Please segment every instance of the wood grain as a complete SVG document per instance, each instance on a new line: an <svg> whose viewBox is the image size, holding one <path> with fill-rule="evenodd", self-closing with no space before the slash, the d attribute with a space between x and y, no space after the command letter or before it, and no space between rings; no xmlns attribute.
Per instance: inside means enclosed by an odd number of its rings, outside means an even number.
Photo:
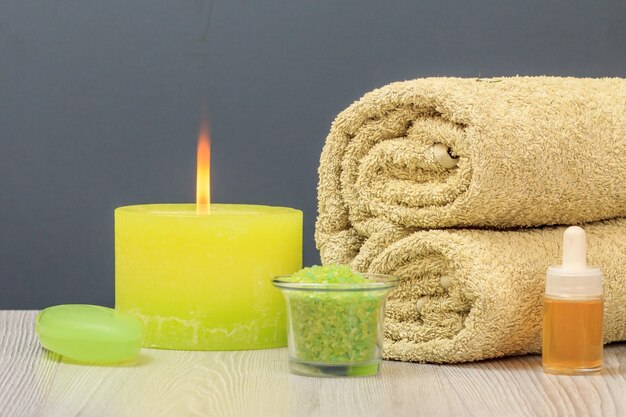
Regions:
<svg viewBox="0 0 626 417"><path fill-rule="evenodd" d="M298 376L288 373L286 349L228 352L187 352L143 349L140 361L133 366L89 366L67 363L40 348L33 331L34 311L0 311L0 416L218 416L222 417L265 416L489 416L626 416L626 344L610 345L605 350L605 369L601 375L571 377L546 375L540 370L540 356L525 356L458 365L426 365L386 361L377 377L324 379Z"/></svg>

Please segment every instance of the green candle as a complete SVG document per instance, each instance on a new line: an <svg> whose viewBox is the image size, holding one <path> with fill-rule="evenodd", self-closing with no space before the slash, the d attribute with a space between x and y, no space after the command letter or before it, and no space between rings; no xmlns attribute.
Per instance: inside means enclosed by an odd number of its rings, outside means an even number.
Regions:
<svg viewBox="0 0 626 417"><path fill-rule="evenodd" d="M273 276L292 273L301 268L302 244L302 211L280 207L212 204L207 212L199 212L194 204L158 204L122 207L115 210L116 294L116 308L134 315L144 322L144 347L193 350L227 350L277 347L286 345L285 308L280 292L271 285Z"/></svg>

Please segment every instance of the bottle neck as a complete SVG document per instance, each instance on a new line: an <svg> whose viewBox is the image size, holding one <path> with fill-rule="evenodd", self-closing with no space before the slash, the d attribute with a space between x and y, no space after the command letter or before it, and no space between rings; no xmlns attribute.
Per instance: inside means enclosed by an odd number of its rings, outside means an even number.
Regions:
<svg viewBox="0 0 626 417"><path fill-rule="evenodd" d="M544 295L544 299L549 300L566 301L570 301L574 302L579 301L596 301L600 302L604 301L603 295L588 295L568 296L564 296L552 295L545 293Z"/></svg>

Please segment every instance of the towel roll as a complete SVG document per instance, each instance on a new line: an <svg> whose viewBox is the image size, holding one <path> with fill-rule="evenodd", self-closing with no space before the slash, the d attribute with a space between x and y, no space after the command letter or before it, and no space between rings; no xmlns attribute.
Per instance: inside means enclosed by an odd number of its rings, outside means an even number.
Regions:
<svg viewBox="0 0 626 417"><path fill-rule="evenodd" d="M376 221L365 225L361 233L368 236L350 263L355 270L395 275L401 279L399 286L390 294L386 310L384 358L394 360L443 363L463 362L503 356L539 352L541 348L542 300L547 266L561 263L562 234L566 227L552 227L505 231L462 229L409 231ZM602 268L605 303L604 342L626 341L626 219L615 219L583 225L588 237L588 263Z"/></svg>
<svg viewBox="0 0 626 417"><path fill-rule="evenodd" d="M354 237L353 227L372 218L381 218L404 227L438 228L460 226L482 226L498 228L587 222L626 215L626 79L586 79L543 77L516 77L495 79L428 78L391 84L367 94L340 114L334 122L323 150L319 169L317 241L321 251L328 240Z"/></svg>

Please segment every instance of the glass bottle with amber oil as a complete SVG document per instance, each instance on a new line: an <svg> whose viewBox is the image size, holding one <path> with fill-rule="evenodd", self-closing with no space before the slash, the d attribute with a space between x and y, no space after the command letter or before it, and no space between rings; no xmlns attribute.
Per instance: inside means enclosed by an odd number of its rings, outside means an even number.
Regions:
<svg viewBox="0 0 626 417"><path fill-rule="evenodd" d="M575 226L566 229L563 236L563 265L548 267L543 307L542 365L545 372L557 374L581 374L599 371L603 363L603 308L602 273L600 269L586 265L586 235L582 228Z"/></svg>

